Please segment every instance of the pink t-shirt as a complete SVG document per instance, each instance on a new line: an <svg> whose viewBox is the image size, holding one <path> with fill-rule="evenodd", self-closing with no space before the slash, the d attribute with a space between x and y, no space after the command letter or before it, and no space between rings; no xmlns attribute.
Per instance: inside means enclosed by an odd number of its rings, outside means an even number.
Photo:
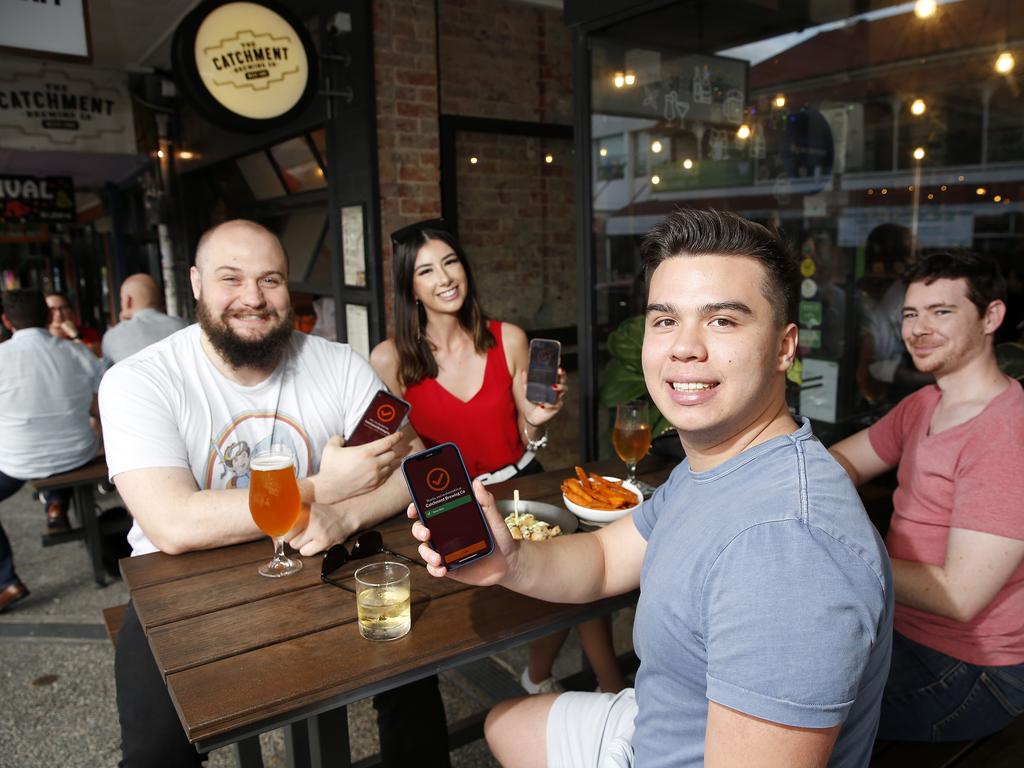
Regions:
<svg viewBox="0 0 1024 768"><path fill-rule="evenodd" d="M935 565L945 563L949 528L959 528L1024 540L1024 389L1015 380L973 419L934 435L928 434L930 421L942 393L936 385L926 387L907 397L869 430L870 443L884 462L898 465L898 485L893 498L895 509L886 541L889 557ZM969 622L959 622L897 603L894 626L902 635L947 655L978 665L1001 666L1024 663L1024 563L1020 564L990 604Z"/></svg>

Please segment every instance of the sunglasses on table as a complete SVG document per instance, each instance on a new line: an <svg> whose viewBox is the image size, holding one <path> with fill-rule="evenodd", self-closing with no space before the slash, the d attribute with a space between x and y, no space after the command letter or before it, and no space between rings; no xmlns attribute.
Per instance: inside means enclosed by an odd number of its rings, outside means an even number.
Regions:
<svg viewBox="0 0 1024 768"><path fill-rule="evenodd" d="M435 218L414 223L401 228L391 233L390 238L392 244L398 244L414 235L418 234L424 230L440 230L444 232L450 233L451 229L443 218Z"/></svg>
<svg viewBox="0 0 1024 768"><path fill-rule="evenodd" d="M382 534L378 531L372 530L362 533L357 537L350 550L343 544L337 544L331 547L325 552L321 569L321 581L352 593L356 591L343 584L340 579L333 578L333 574L352 561L363 559L379 554L385 554L399 559L407 563L417 565L421 564L405 556L384 547Z"/></svg>

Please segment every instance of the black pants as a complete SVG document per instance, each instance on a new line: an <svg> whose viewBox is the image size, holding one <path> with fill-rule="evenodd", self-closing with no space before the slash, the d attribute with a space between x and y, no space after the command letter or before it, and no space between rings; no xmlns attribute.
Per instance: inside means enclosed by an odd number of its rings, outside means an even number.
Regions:
<svg viewBox="0 0 1024 768"><path fill-rule="evenodd" d="M203 765L207 755L200 753L188 742L163 680L156 665L133 606L129 603L117 641L115 669L118 709L122 738L121 768L182 768ZM446 720L436 675L376 696L373 701L378 717L382 762L388 768L397 768L414 765L426 768L448 768L449 764Z"/></svg>

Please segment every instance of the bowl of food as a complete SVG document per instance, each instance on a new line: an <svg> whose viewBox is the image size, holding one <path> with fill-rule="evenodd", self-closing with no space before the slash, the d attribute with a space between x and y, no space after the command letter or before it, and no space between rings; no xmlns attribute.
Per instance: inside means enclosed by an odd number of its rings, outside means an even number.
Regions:
<svg viewBox="0 0 1024 768"><path fill-rule="evenodd" d="M561 535L575 532L578 527L578 519L565 510L548 503L532 501L519 501L517 505L513 500L499 500L496 504L499 511L504 517L513 539L520 540L542 541Z"/></svg>
<svg viewBox="0 0 1024 768"><path fill-rule="evenodd" d="M563 499L567 508L582 520L593 523L608 523L634 511L643 500L641 492L629 482L610 476L601 476L587 472L576 466L576 477L566 479L562 484Z"/></svg>

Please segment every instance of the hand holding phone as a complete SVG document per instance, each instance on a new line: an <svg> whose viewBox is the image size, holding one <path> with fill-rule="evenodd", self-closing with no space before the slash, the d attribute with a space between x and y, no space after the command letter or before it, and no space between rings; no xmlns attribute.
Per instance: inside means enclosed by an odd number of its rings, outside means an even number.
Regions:
<svg viewBox="0 0 1024 768"><path fill-rule="evenodd" d="M368 443L351 447L343 444L342 437L336 436L331 438L322 451L318 472L308 479L313 488L313 501L323 504L332 504L374 490L389 478L397 465L398 455L397 448L403 439L401 433L394 433Z"/></svg>
<svg viewBox="0 0 1024 768"><path fill-rule="evenodd" d="M402 463L402 470L419 519L430 532L429 544L441 559L441 564L450 571L484 558L493 551L494 545L491 532L474 492L460 452L454 443L444 443L408 457Z"/></svg>
<svg viewBox="0 0 1024 768"><path fill-rule="evenodd" d="M560 360L560 342L554 340L537 338L530 341L530 351L526 398L531 403L555 404L558 399L558 393L553 387L557 383Z"/></svg>
<svg viewBox="0 0 1024 768"><path fill-rule="evenodd" d="M394 433L400 428L411 409L410 404L385 390L379 390L371 401L355 429L344 444L349 447L368 443Z"/></svg>

